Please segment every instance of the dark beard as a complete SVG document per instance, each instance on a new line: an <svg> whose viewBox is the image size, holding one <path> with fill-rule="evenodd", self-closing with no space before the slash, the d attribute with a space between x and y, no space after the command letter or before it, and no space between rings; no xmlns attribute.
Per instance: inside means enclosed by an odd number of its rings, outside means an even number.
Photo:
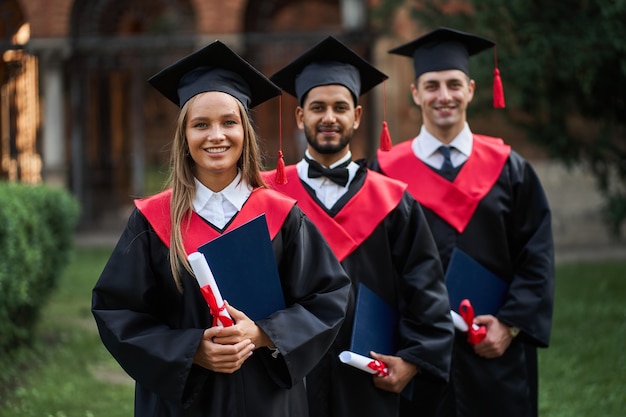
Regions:
<svg viewBox="0 0 626 417"><path fill-rule="evenodd" d="M321 154L334 154L339 152L346 148L349 144L352 137L354 133L354 129L350 129L342 135L340 142L336 144L330 143L320 143L316 141L316 137L317 129L313 130L305 127L304 131L307 142L315 151Z"/></svg>

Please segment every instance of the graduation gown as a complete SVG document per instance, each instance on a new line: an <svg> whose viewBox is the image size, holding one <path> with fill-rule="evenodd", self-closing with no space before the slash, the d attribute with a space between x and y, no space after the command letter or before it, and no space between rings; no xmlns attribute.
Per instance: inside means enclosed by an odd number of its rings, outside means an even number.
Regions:
<svg viewBox="0 0 626 417"><path fill-rule="evenodd" d="M499 139L474 135L473 151L469 158L456 172L456 176L452 181L443 179L439 172L426 165L413 154L410 141L397 145L388 153L380 152L371 167L407 183L410 191L422 205L437 245L444 268L448 265L452 250L458 247L509 284L503 303L496 316L502 323L520 328L521 332L501 358L484 359L475 354L464 333L457 332L454 349L450 382L444 393L445 401L436 416L447 416L524 417L537 415L537 370L536 347L548 347L550 335L554 292L554 257L550 209L539 180L531 166ZM436 394L425 389L413 404L412 416L421 408L420 401L429 402ZM435 197L430 191L437 188Z"/></svg>
<svg viewBox="0 0 626 417"><path fill-rule="evenodd" d="M226 231L265 211L287 308L255 323L268 334L280 353L275 359L268 348L258 348L239 370L231 374L215 373L192 363L205 328L211 327L212 318L195 278L185 271L182 275L182 293L177 290L170 269L168 241L163 240L163 225L169 224L169 196L167 192L137 203L141 209L134 210L123 233L93 290L92 309L103 343L128 374L136 381L135 416L227 416L242 417L251 415L265 417L307 416L303 379L324 354L334 339L344 317L350 282L319 232L294 204L272 190L256 188ZM193 213L193 234L197 240L204 230L209 237L217 231ZM152 224L144 213L150 216Z"/></svg>
<svg viewBox="0 0 626 417"><path fill-rule="evenodd" d="M266 181L274 188L298 200L298 205L322 232L353 282L345 321L329 352L307 378L310 414L317 417L379 416L392 417L398 415L399 395L376 388L373 384L374 376L339 362L338 356L341 351L349 350L358 285L362 283L399 311L399 346L395 355L418 366L422 372L442 381L447 380L454 332L449 313L449 304L436 247L419 204L406 191L406 185L361 167L345 195L328 211L317 199L312 190L298 178L296 167L292 165L286 168L288 183L284 185L273 184L274 172L264 173Z"/></svg>

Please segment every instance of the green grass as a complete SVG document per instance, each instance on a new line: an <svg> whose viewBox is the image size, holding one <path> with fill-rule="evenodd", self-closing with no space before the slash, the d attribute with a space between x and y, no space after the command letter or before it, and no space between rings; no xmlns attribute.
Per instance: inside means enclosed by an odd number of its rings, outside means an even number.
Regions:
<svg viewBox="0 0 626 417"><path fill-rule="evenodd" d="M626 262L605 262L562 266L557 269L557 286L551 348L539 351L540 377L540 417L599 416L623 416L626 411L626 356L624 352L626 333Z"/></svg>
<svg viewBox="0 0 626 417"><path fill-rule="evenodd" d="M101 344L90 311L91 289L110 253L110 248L77 249L70 264L64 273L58 289L45 307L41 323L33 337L33 349L18 351L8 358L0 358L0 417L128 417L133 415L133 387L129 380ZM623 416L626 406L626 354L622 353L626 331L626 261L560 266L557 270L557 294L551 348L540 350L540 417L600 416L607 417Z"/></svg>

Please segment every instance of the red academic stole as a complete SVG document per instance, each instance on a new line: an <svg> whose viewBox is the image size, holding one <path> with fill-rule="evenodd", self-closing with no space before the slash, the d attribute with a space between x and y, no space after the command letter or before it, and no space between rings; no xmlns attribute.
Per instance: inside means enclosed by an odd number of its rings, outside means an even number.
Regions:
<svg viewBox="0 0 626 417"><path fill-rule="evenodd" d="M231 230L241 225L263 213L265 213L271 240L277 235L291 209L295 204L295 200L289 198L271 190L256 187L233 221L224 232ZM170 248L171 224L170 210L171 190L170 189L151 197L135 200L135 205L150 223L161 240L166 246ZM182 232L186 253L190 254L197 251L198 247L220 236L219 232L209 225L196 213L192 211L189 225Z"/></svg>
<svg viewBox="0 0 626 417"><path fill-rule="evenodd" d="M387 175L407 183L409 192L425 207L429 208L459 232L462 233L472 217L480 201L489 192L496 182L508 158L511 148L500 139L481 135L474 134L472 153L461 169L454 181L449 181L442 177L415 156L411 148L411 141L407 141L394 146L390 152L378 152L377 156L381 170Z"/></svg>
<svg viewBox="0 0 626 417"><path fill-rule="evenodd" d="M366 179L362 187L334 217L329 216L327 212L312 198L303 185L299 177L295 165L286 167L287 184L275 184L272 180L275 175L274 171L263 173L264 177L271 187L297 200L297 204L319 229L340 262L353 252L362 242L366 240L380 223L399 203L406 188L405 184L382 175L373 171L368 170Z"/></svg>

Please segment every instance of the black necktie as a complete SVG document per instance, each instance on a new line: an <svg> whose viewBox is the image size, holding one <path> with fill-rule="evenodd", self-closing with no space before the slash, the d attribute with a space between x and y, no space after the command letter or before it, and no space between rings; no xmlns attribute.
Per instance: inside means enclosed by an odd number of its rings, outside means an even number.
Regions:
<svg viewBox="0 0 626 417"><path fill-rule="evenodd" d="M440 146L438 149L441 154L443 155L444 159L444 161L440 169L443 171L448 171L453 169L453 166L451 160L451 148L447 146Z"/></svg>
<svg viewBox="0 0 626 417"><path fill-rule="evenodd" d="M308 178L314 178L325 177L337 184L341 186L345 186L348 182L349 174L347 167L351 161L349 160L332 169L326 168L320 164L316 161L306 157L303 158L308 162Z"/></svg>

